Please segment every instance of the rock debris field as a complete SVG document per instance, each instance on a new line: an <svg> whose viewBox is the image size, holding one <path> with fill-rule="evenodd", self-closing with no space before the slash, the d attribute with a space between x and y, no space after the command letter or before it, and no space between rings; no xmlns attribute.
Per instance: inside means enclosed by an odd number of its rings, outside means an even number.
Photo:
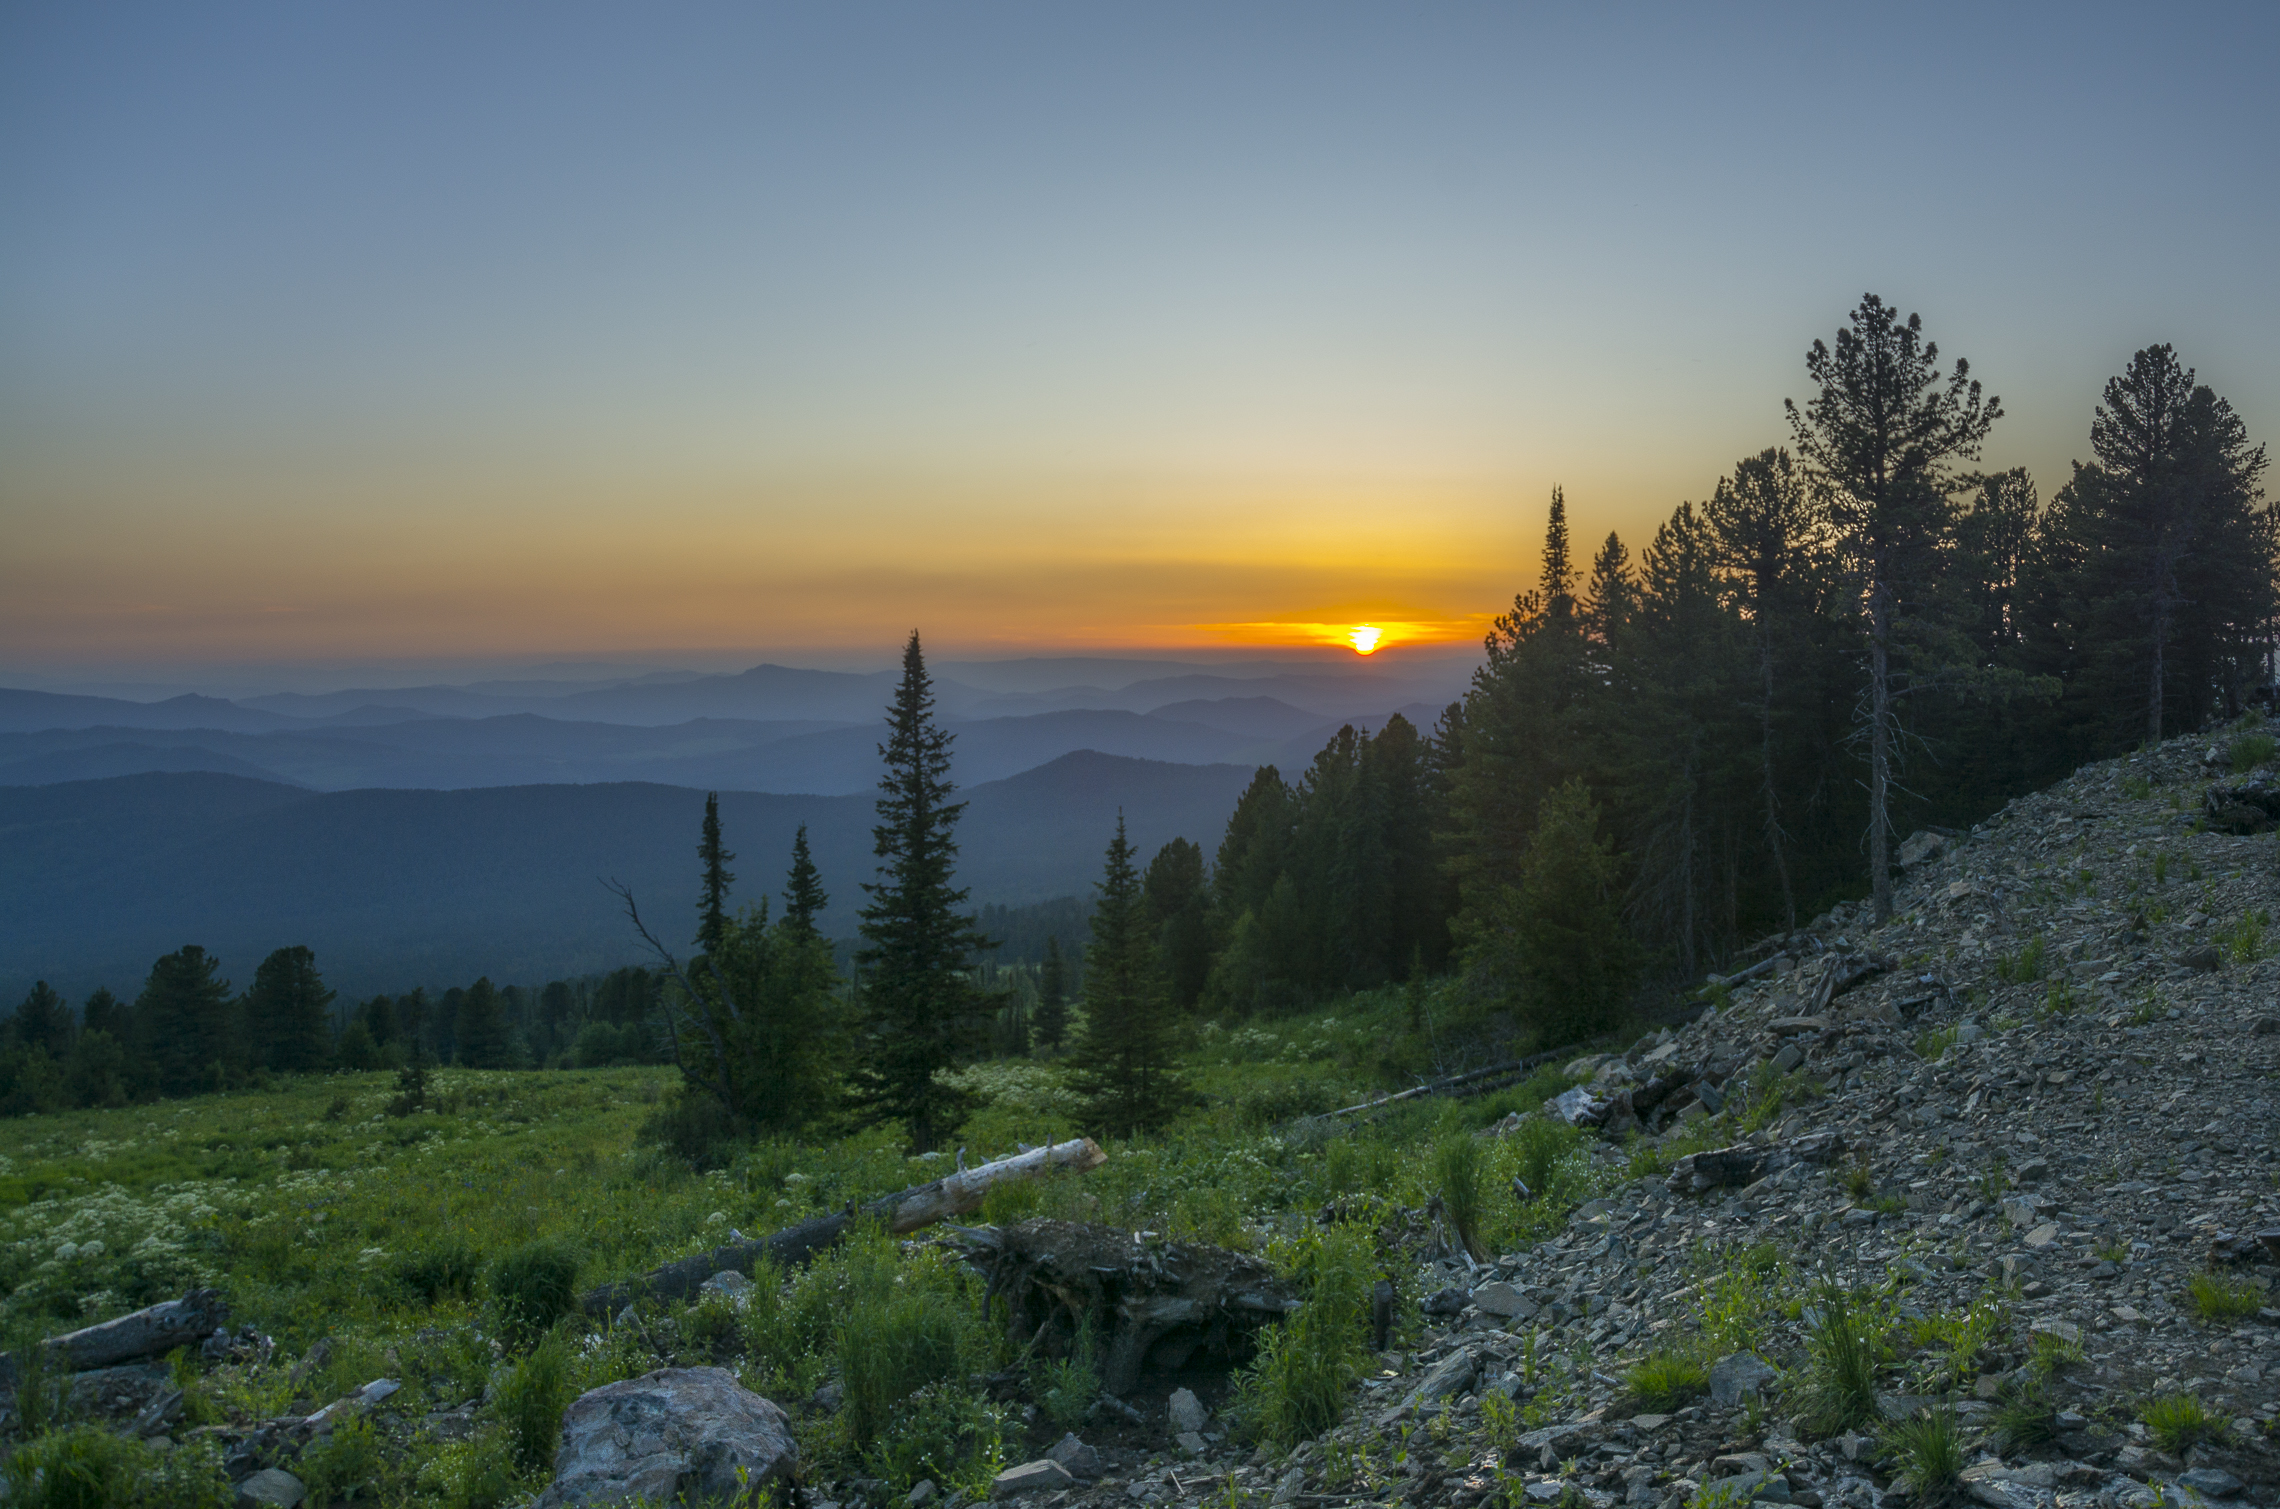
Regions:
<svg viewBox="0 0 2280 1509"><path fill-rule="evenodd" d="M1578 1506L1985 1504L1992 1509L2133 1509L2204 1502L2279 1504L2280 1311L2270 1290L2280 1246L2275 1120L2280 843L2266 831L2280 796L2239 777L2205 737L2089 767L1962 834L1917 833L1904 847L1894 917L1882 927L1851 906L1757 947L1698 1017L1619 1054L1582 1058L1556 1113L1599 1132L1588 1156L1600 1170L1635 1169L1643 1146L1691 1149L1576 1209L1562 1233L1528 1251L1477 1264L1444 1243L1422 1272L1429 1321L1412 1349L1386 1352L1339 1427L1287 1455L1190 1428L1183 1454L1084 1460L1090 1482L1030 1463L999 1492L1041 1506L1264 1501L1281 1504L1526 1502ZM1885 1346L1875 1363L1872 1416L1817 1429L1810 1387L1831 1305L1872 1317ZM1741 1096L1766 1109L1747 1139L1701 1146L1695 1123ZM1912 1430L1954 1446L1944 1475L1902 1446Z"/></svg>

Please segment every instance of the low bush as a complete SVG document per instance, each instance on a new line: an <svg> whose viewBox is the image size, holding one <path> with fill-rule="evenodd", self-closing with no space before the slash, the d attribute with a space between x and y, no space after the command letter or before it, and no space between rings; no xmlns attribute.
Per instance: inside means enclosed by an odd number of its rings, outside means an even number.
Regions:
<svg viewBox="0 0 2280 1509"><path fill-rule="evenodd" d="M1032 1395L1049 1420L1063 1431L1073 1431L1083 1422L1101 1390L1095 1335L1089 1317L1079 1327L1067 1357L1040 1363L1032 1369Z"/></svg>
<svg viewBox="0 0 2280 1509"><path fill-rule="evenodd" d="M393 1264L393 1277L405 1290L431 1306L446 1298L473 1299L482 1273L482 1258L471 1243L448 1237L429 1245L400 1255Z"/></svg>
<svg viewBox="0 0 2280 1509"><path fill-rule="evenodd" d="M2280 743L2270 734L2262 732L2242 732L2229 741L2226 753L2229 764L2236 775L2244 775L2273 762L2276 754L2280 754Z"/></svg>
<svg viewBox="0 0 2280 1509"><path fill-rule="evenodd" d="M493 1266L490 1277L492 1302L502 1332L517 1345L526 1345L540 1337L561 1318L577 1311L578 1254L568 1243L554 1238L524 1244L503 1256Z"/></svg>
<svg viewBox="0 0 2280 1509"><path fill-rule="evenodd" d="M139 1445L91 1425L81 1425L36 1437L10 1455L6 1468L10 1509L108 1509L136 1502L147 1455Z"/></svg>

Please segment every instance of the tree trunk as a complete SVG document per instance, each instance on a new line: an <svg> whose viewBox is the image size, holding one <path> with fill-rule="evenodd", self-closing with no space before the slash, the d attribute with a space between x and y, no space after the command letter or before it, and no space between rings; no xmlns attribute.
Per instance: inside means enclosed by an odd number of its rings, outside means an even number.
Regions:
<svg viewBox="0 0 2280 1509"><path fill-rule="evenodd" d="M1870 812L1869 845L1874 921L1881 926L1893 913L1890 875L1888 801L1890 750L1890 712L1889 647L1891 608L1889 589L1880 572L1870 589L1871 728L1870 733Z"/></svg>
<svg viewBox="0 0 2280 1509"><path fill-rule="evenodd" d="M1054 1172L1084 1173L1104 1163L1107 1155L1089 1138L1079 1138L1004 1158L875 1200L858 1210L853 1207L809 1219L770 1236L732 1242L641 1275L589 1291L580 1302L585 1313L603 1317L643 1298L686 1299L714 1274L728 1268L745 1273L764 1255L781 1268L801 1264L835 1243L859 1218L881 1219L891 1233L904 1234L945 1219L979 1209L991 1186L1016 1179L1041 1177Z"/></svg>
<svg viewBox="0 0 2280 1509"><path fill-rule="evenodd" d="M1775 772L1773 732L1774 667L1769 625L1765 621L1762 597L1759 608L1761 638L1760 653L1763 694L1761 705L1761 771L1764 788L1766 839L1781 887L1785 931L1795 931L1796 917L1792 884L1787 864L1780 818L1779 795Z"/></svg>

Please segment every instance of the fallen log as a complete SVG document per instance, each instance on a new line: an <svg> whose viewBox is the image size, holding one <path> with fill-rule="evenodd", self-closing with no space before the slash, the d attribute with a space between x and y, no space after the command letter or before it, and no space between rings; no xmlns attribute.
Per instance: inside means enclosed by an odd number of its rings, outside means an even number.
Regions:
<svg viewBox="0 0 2280 1509"><path fill-rule="evenodd" d="M1491 1087L1482 1083L1506 1075L1522 1075L1544 1064L1576 1055L1580 1045L1571 1045L1523 1058L1504 1062L1442 1079L1355 1105L1323 1113L1325 1118L1337 1118L1364 1113L1419 1097L1450 1093L1459 1090L1485 1090Z"/></svg>
<svg viewBox="0 0 2280 1509"><path fill-rule="evenodd" d="M49 1366L76 1373L158 1356L181 1346L197 1344L228 1322L228 1306L217 1290L207 1288L87 1327L44 1340L39 1344ZM17 1389L20 1369L14 1354L0 1354L0 1399L12 1399Z"/></svg>
<svg viewBox="0 0 2280 1509"><path fill-rule="evenodd" d="M695 1294L704 1281L725 1268L746 1273L763 1255L782 1268L800 1264L837 1242L848 1228L861 1219L881 1220L889 1231L900 1235L978 1209L992 1186L1017 1179L1042 1177L1053 1172L1085 1173L1105 1162L1106 1154L1088 1137L1028 1150L879 1198L863 1206L817 1216L763 1238L741 1239L586 1293L580 1304L588 1316L607 1316L641 1299L685 1299Z"/></svg>

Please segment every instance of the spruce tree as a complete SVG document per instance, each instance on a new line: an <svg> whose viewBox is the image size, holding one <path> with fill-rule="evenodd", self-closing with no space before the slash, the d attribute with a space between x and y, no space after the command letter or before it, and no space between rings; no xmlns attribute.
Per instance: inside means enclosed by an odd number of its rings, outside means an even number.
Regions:
<svg viewBox="0 0 2280 1509"><path fill-rule="evenodd" d="M279 1072L304 1073L323 1069L331 1053L328 1009L335 996L315 970L313 952L304 945L276 950L260 964L244 1004L251 1059L265 1067Z"/></svg>
<svg viewBox="0 0 2280 1509"><path fill-rule="evenodd" d="M183 1095L216 1088L216 1069L225 1054L229 1012L229 983L218 977L218 961L194 944L157 959L135 1004L134 1015L139 1049L151 1066L158 1089L165 1095Z"/></svg>
<svg viewBox="0 0 2280 1509"><path fill-rule="evenodd" d="M954 1132L969 1107L967 1096L938 1082L937 1075L964 1062L983 1046L992 1005L972 981L973 955L991 945L961 908L969 892L955 884L956 824L966 804L950 801L951 734L934 722L934 697L916 630L905 647L902 675L888 713L889 742L879 747L884 764L874 837L881 879L863 885L870 899L860 912L862 1044L854 1091L859 1105L874 1122L900 1121L915 1152L929 1151Z"/></svg>
<svg viewBox="0 0 2280 1509"><path fill-rule="evenodd" d="M785 921L796 929L812 934L816 932L815 919L829 905L829 899L820 882L820 875L811 857L806 825L802 823L796 832L789 875L785 892Z"/></svg>
<svg viewBox="0 0 2280 1509"><path fill-rule="evenodd" d="M1094 1122L1110 1134L1128 1136L1162 1125L1176 1111L1181 1085L1175 1067L1172 1022L1140 880L1121 812L1114 838L1108 848L1086 952L1085 1031L1073 1057L1074 1081Z"/></svg>
<svg viewBox="0 0 2280 1509"><path fill-rule="evenodd" d="M1058 1050L1065 1039L1068 1023L1069 992L1066 966L1057 935L1048 935L1037 981L1038 1002L1032 1028L1035 1042L1049 1050Z"/></svg>
<svg viewBox="0 0 2280 1509"><path fill-rule="evenodd" d="M1544 799L1518 882L1504 889L1486 920L1478 965L1501 982L1520 1007L1521 1020L1541 1044L1556 1045L1584 1038L1614 1025L1635 969L1635 948L1621 920L1616 892L1622 863L1600 831L1600 812L1580 778L1563 784Z"/></svg>
<svg viewBox="0 0 2280 1509"><path fill-rule="evenodd" d="M699 852L702 869L699 907L700 924L696 939L698 945L707 955L717 949L726 925L726 900L735 877L726 865L736 857L723 846L719 819L717 793L707 792Z"/></svg>
<svg viewBox="0 0 2280 1509"><path fill-rule="evenodd" d="M511 1057L508 1030L498 992L486 976L480 978L460 996L455 1023L455 1047L457 1062L462 1066L478 1068L498 1068L507 1066Z"/></svg>

